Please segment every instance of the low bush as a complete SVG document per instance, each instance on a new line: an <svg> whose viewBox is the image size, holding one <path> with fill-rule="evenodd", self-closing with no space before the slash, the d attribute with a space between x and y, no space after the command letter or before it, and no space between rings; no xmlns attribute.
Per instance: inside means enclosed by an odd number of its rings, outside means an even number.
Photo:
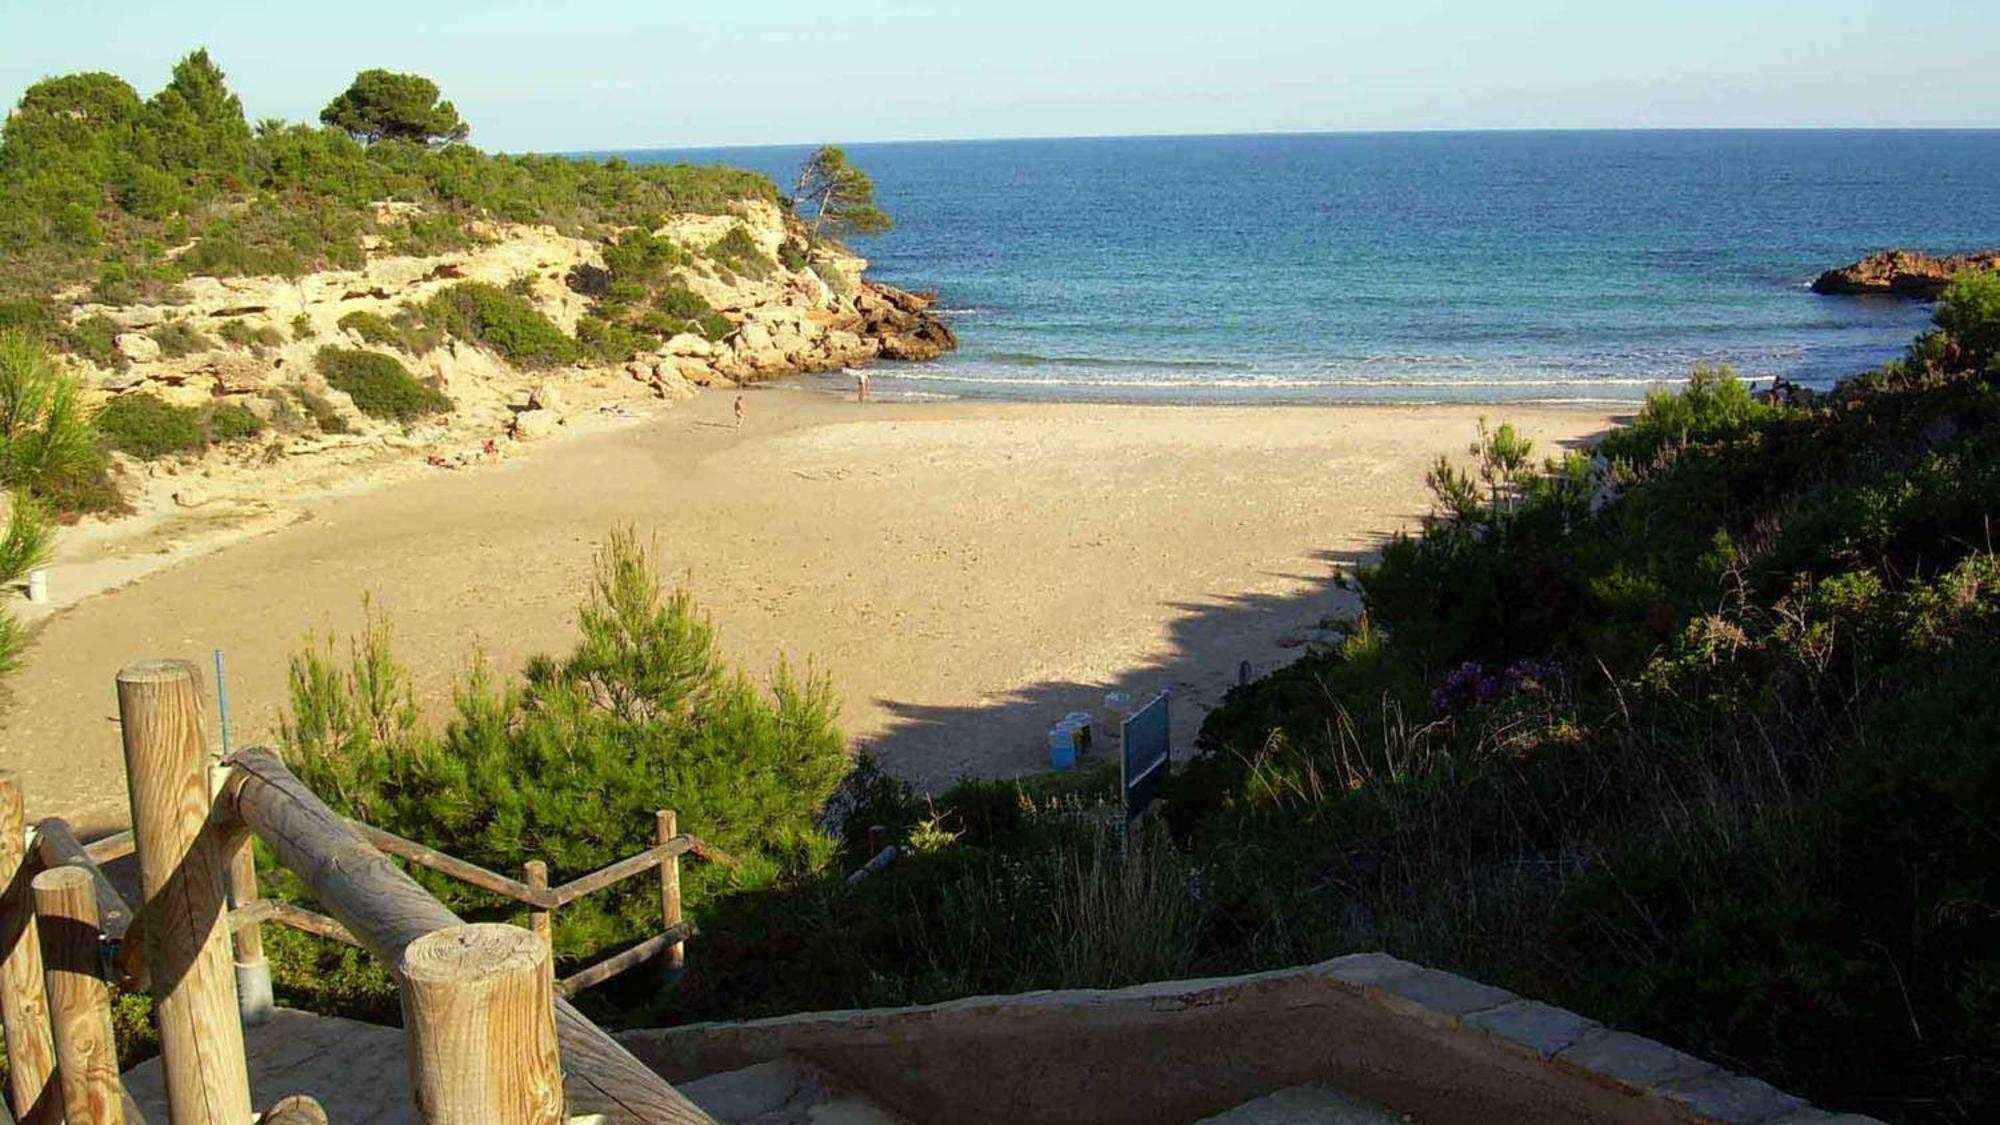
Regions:
<svg viewBox="0 0 2000 1125"><path fill-rule="evenodd" d="M343 812L495 870L517 870L529 859L543 859L558 883L653 846L655 809L676 809L681 828L735 854L738 866L692 863L684 867L683 890L696 913L718 894L774 885L784 872L813 868L832 852L815 819L848 764L828 681L779 666L763 690L722 663L712 627L685 592L662 593L651 557L629 532L621 532L599 554L589 597L579 612L581 638L570 654L531 659L518 682L503 684L480 662L457 689L454 720L440 730L423 726L411 698L407 671L394 659L388 622L376 612L342 659L327 643L314 644L291 662L291 709L281 728L286 755L303 779ZM556 915L554 941L564 962L594 957L658 929L660 905L656 880L637 878L572 904ZM461 884L418 873L450 906L484 916L505 916L509 908Z"/></svg>
<svg viewBox="0 0 2000 1125"><path fill-rule="evenodd" d="M159 345L162 356L169 358L180 358L211 349L214 343L197 329L183 321L168 321L152 329L147 335Z"/></svg>
<svg viewBox="0 0 2000 1125"><path fill-rule="evenodd" d="M142 460L151 460L175 454L197 452L206 447L208 440L200 410L171 404L150 393L135 393L113 397L97 412L95 424L108 446Z"/></svg>
<svg viewBox="0 0 2000 1125"><path fill-rule="evenodd" d="M252 326L244 320L230 319L218 331L219 337L226 342L259 351L263 348L281 346L285 341L283 334L277 329L268 325Z"/></svg>
<svg viewBox="0 0 2000 1125"><path fill-rule="evenodd" d="M523 297L484 283L464 282L438 293L425 307L426 314L452 336L494 351L511 362L527 368L547 368L575 361L580 355L578 344Z"/></svg>
<svg viewBox="0 0 2000 1125"><path fill-rule="evenodd" d="M372 312L358 310L341 316L338 326L357 335L363 342L371 345L397 348L413 355L425 355L442 343L444 332L427 318L423 311L414 307L404 307L391 318Z"/></svg>
<svg viewBox="0 0 2000 1125"><path fill-rule="evenodd" d="M706 256L712 261L730 272L761 280L769 277L777 268L777 263L763 251L747 228L737 224L706 248Z"/></svg>
<svg viewBox="0 0 2000 1125"><path fill-rule="evenodd" d="M222 404L211 407L206 413L204 420L207 435L211 441L223 443L245 441L255 439L264 432L265 424L251 409L238 404Z"/></svg>
<svg viewBox="0 0 2000 1125"><path fill-rule="evenodd" d="M579 318L577 329L577 340L583 351L592 358L602 363L622 363L657 347L660 338L638 330L590 316Z"/></svg>
<svg viewBox="0 0 2000 1125"><path fill-rule="evenodd" d="M349 431L347 421L327 398L302 387L293 388L293 397L322 434L341 434Z"/></svg>
<svg viewBox="0 0 2000 1125"><path fill-rule="evenodd" d="M398 360L384 353L324 346L315 355L316 368L331 387L348 395L361 412L375 418L408 421L451 410L453 405L443 393L416 380Z"/></svg>
<svg viewBox="0 0 2000 1125"><path fill-rule="evenodd" d="M63 334L62 342L66 350L102 368L122 370L130 363L116 347L117 326L105 316L93 315L74 324Z"/></svg>
<svg viewBox="0 0 2000 1125"><path fill-rule="evenodd" d="M720 341L736 330L735 322L715 310L704 298L683 286L674 285L660 291L653 299L653 309L639 319L639 326L663 337L684 333L700 335L712 341Z"/></svg>

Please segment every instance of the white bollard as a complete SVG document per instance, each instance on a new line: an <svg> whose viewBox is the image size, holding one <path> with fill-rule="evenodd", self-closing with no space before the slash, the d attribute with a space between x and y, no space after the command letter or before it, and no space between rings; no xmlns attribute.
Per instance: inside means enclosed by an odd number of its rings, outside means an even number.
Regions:
<svg viewBox="0 0 2000 1125"><path fill-rule="evenodd" d="M49 599L47 571L41 567L28 571L28 597L31 604L40 605L47 604Z"/></svg>

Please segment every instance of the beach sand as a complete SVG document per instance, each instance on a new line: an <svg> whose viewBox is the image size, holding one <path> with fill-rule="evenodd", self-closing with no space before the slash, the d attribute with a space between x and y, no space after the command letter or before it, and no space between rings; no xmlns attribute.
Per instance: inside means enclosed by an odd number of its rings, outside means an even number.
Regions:
<svg viewBox="0 0 2000 1125"><path fill-rule="evenodd" d="M627 522L656 544L664 575L686 583L718 626L727 655L759 677L782 655L832 673L852 740L902 776L934 788L964 775L1011 776L1044 767L1046 728L1067 711L1101 705L1106 692L1175 689L1178 754L1246 661L1259 673L1293 660L1321 621L1354 609L1332 576L1428 510L1422 472L1438 453L1462 455L1479 416L1502 408L1467 406L1192 407L957 402L857 404L796 384L743 391L748 418L739 432L729 422L735 392L713 392L636 424L573 435L500 465L406 477L384 487L310 499L220 538L212 551L168 550L161 570L96 551L94 571L139 576L46 616L0 720L0 766L23 778L32 815L67 815L88 832L126 820L113 686L117 668L135 659L176 655L209 667L211 650L225 650L237 746L271 738L284 697L287 658L311 632L351 634L369 595L392 616L398 654L414 669L419 702L441 715L476 646L510 674L531 653L567 649L595 550L611 527ZM1604 410L1508 406L1503 414L1550 452L1603 431Z"/></svg>

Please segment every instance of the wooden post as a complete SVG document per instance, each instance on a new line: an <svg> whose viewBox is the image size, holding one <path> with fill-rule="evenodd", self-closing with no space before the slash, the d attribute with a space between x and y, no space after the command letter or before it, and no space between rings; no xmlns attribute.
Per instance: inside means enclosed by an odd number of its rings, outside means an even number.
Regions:
<svg viewBox="0 0 2000 1125"><path fill-rule="evenodd" d="M561 1125L566 1118L554 1015L552 953L542 938L515 926L489 923L458 926L429 933L406 946L399 974L413 1090L422 1119L429 1125Z"/></svg>
<svg viewBox="0 0 2000 1125"><path fill-rule="evenodd" d="M188 661L165 660L131 664L117 675L117 690L129 795L144 897L142 912L170 1117L175 1125L242 1125L252 1114L226 912L223 839L209 824L212 804L197 671Z"/></svg>
<svg viewBox="0 0 2000 1125"><path fill-rule="evenodd" d="M123 1125L123 1093L118 1069L108 987L102 976L103 960L94 882L89 872L73 867L60 867L36 874L32 884L58 1070L67 1125Z"/></svg>
<svg viewBox="0 0 2000 1125"><path fill-rule="evenodd" d="M536 907L530 907L530 930L552 950L552 911ZM528 886L537 890L547 890L550 884L547 864L540 860L529 860L523 866L523 879Z"/></svg>
<svg viewBox="0 0 2000 1125"><path fill-rule="evenodd" d="M234 755L232 776L221 797L222 810L255 831L279 862L301 877L321 904L357 941L389 966L400 965L407 946L430 932L464 923L364 839L357 828L329 808L268 751L249 748ZM712 1125L712 1119L566 1001L556 1001L555 1014L569 1112L574 1116L601 1114L609 1125Z"/></svg>
<svg viewBox="0 0 2000 1125"><path fill-rule="evenodd" d="M14 1115L24 1125L54 1125L62 1120L61 1095L54 1080L55 1055L45 991L44 970L30 888L32 865L28 864L23 795L17 779L0 777L0 950L4 950L4 962L0 962L0 1019L4 1024Z"/></svg>
<svg viewBox="0 0 2000 1125"><path fill-rule="evenodd" d="M309 1095L290 1095L277 1102L259 1118L258 1125L329 1125L329 1118L319 1103Z"/></svg>
<svg viewBox="0 0 2000 1125"><path fill-rule="evenodd" d="M681 861L678 854L662 859L659 868L663 928L670 931L682 922ZM661 972L669 982L677 981L685 969L685 942L675 942L666 949L661 960ZM670 809L656 811L656 844L665 844L678 836L677 813Z"/></svg>
<svg viewBox="0 0 2000 1125"><path fill-rule="evenodd" d="M887 828L883 825L871 825L867 831L867 854L870 859L879 854L887 845Z"/></svg>
<svg viewBox="0 0 2000 1125"><path fill-rule="evenodd" d="M271 970L264 953L260 924L254 922L234 930L234 967L240 1016L244 1026L256 1026L269 1021L275 1010ZM235 833L225 846L228 857L228 894L231 907L238 910L259 898L259 890L255 862L255 837L243 829Z"/></svg>

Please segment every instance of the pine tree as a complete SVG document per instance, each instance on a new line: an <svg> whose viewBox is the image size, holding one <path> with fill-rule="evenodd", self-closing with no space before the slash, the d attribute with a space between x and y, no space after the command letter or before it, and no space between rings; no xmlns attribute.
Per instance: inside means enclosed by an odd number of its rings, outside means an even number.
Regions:
<svg viewBox="0 0 2000 1125"><path fill-rule="evenodd" d="M891 217L873 202L874 184L868 174L851 163L844 150L837 146L824 146L813 153L803 164L794 194L794 206L803 218L809 217L811 231L816 240L823 232L838 235L863 235L883 233L894 227Z"/></svg>
<svg viewBox="0 0 2000 1125"><path fill-rule="evenodd" d="M198 49L175 64L169 84L147 102L140 123L140 152L145 162L190 177L202 173L240 177L245 169L251 134L240 99L228 90L225 75L204 49Z"/></svg>
<svg viewBox="0 0 2000 1125"><path fill-rule="evenodd" d="M545 860L555 881L575 877L653 846L654 811L675 808L683 829L737 855L744 863L734 871L696 863L683 875L691 903L722 886L767 883L784 867L831 851L815 820L848 765L831 686L823 676L798 677L781 664L764 691L720 661L713 627L684 590L663 594L650 556L629 531L616 533L599 557L591 595L580 611L581 639L567 658L533 658L519 683L503 686L481 660L457 692L454 720L440 733L423 728L411 699L407 672L393 658L387 621L372 611L343 668L323 644L292 660L292 706L282 741L300 777L343 812L492 869L512 871L531 858ZM658 929L657 884L636 879L567 907L556 915L556 949L565 956L584 956ZM422 875L447 903L473 908L484 901L462 885Z"/></svg>

